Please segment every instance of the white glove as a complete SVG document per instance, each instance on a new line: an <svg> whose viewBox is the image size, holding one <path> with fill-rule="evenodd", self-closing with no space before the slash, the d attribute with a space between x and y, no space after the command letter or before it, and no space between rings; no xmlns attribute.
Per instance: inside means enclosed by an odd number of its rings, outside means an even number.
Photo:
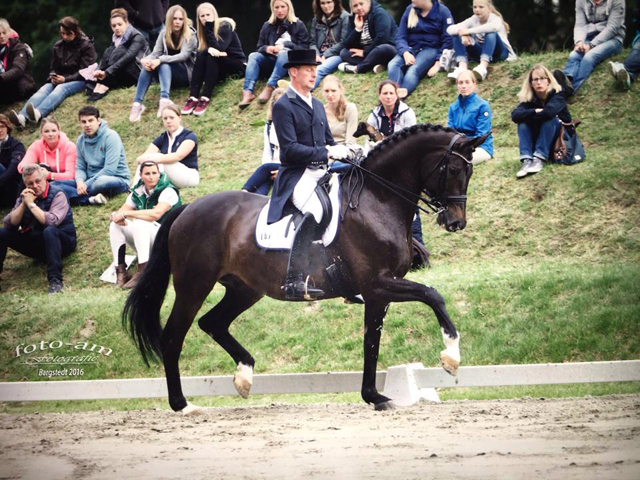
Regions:
<svg viewBox="0 0 640 480"><path fill-rule="evenodd" d="M328 156L330 159L337 160L343 160L349 158L351 155L351 150L345 145L335 145L331 146L327 146Z"/></svg>

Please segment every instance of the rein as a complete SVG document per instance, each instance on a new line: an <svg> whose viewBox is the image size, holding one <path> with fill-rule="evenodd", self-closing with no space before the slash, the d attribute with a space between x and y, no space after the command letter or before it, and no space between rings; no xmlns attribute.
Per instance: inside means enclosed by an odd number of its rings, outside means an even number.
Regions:
<svg viewBox="0 0 640 480"><path fill-rule="evenodd" d="M420 211L430 215L437 215L447 210L447 202L458 203L465 203L468 195L447 195L443 193L434 196L426 189L421 190L427 197L412 192L366 169L360 165L362 159L360 155L357 162L350 159L342 160L356 167L343 177L343 181L348 178L347 194L348 206L353 209L357 208L360 195L364 187L364 173L368 174L371 178L398 197L410 203L415 204ZM440 192L444 192L446 188L449 156L454 154L469 164L471 163L466 157L452 150L456 141L464 135L456 134L451 140L444 154L430 174L440 170L439 187ZM431 211L424 208L419 204L421 200ZM355 197L355 204L351 201Z"/></svg>

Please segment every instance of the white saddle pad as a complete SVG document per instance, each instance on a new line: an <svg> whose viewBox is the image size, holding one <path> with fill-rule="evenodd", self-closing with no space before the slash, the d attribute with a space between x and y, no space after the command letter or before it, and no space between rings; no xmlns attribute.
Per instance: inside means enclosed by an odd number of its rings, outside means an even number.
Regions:
<svg viewBox="0 0 640 480"><path fill-rule="evenodd" d="M267 216L271 199L261 211L256 224L256 243L261 248L269 250L287 250L291 249L295 233L295 228L293 224L289 225L293 215L287 215L277 222L267 226ZM340 193L339 176L333 173L330 183L332 188L329 196L333 212L331 220L322 237L322 243L326 246L330 245L335 238L338 230L340 211Z"/></svg>

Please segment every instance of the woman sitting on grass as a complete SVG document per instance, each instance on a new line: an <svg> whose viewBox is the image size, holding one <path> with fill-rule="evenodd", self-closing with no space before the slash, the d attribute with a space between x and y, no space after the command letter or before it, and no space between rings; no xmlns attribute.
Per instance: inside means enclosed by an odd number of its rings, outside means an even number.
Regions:
<svg viewBox="0 0 640 480"><path fill-rule="evenodd" d="M511 116L513 121L518 124L518 133L521 167L516 176L522 178L529 174L534 174L542 170L544 163L548 160L554 144L560 130L560 121L567 123L572 121L567 105L565 95L561 93L563 89L548 69L540 63L532 67L526 76L518 97L521 102L512 112Z"/></svg>
<svg viewBox="0 0 640 480"><path fill-rule="evenodd" d="M9 22L5 18L0 18L0 104L9 104L27 98L36 90L36 86L31 71L29 63L33 56L33 52L27 44L21 41L18 35L10 26ZM16 127L20 125L17 122Z"/></svg>
<svg viewBox="0 0 640 480"><path fill-rule="evenodd" d="M267 106L267 117L264 132L264 143L262 159L262 163L249 178L242 188L242 190L263 195L268 195L277 175L278 170L280 166L279 151L279 145L272 119L273 104L285 93L286 89L278 87L273 92Z"/></svg>
<svg viewBox="0 0 640 480"><path fill-rule="evenodd" d="M459 94L457 100L450 105L448 116L448 127L453 128L469 137L479 137L491 132L492 128L492 113L489 103L476 94L477 82L476 78L471 71L467 70L460 73L457 80L457 87ZM477 164L488 160L493 157L493 138L491 134L481 146L476 148L473 154L472 163Z"/></svg>
<svg viewBox="0 0 640 480"><path fill-rule="evenodd" d="M508 39L509 25L503 20L502 16L493 4L492 0L473 0L473 7L474 15L462 22L449 27L447 31L453 38L453 44L458 67L447 76L454 82L460 73L468 69L468 57L481 62L472 70L478 82L483 81L487 75L487 68L490 62L497 62L505 60L513 61L517 58L515 52L510 44Z"/></svg>
<svg viewBox="0 0 640 480"><path fill-rule="evenodd" d="M70 141L65 133L61 131L58 121L53 116L43 118L39 128L41 137L30 145L24 157L18 166L18 171L21 175L23 170L28 164L38 164L48 172L46 178L52 185L62 189L69 199L77 197L77 189L75 178L77 148L75 142Z"/></svg>
<svg viewBox="0 0 640 480"><path fill-rule="evenodd" d="M193 114L197 116L203 115L209 106L214 86L232 75L244 76L246 58L239 38L235 30L235 21L226 17L220 18L214 6L210 3L203 3L198 6L197 13L198 50L195 66L191 80L190 95L181 111L183 115Z"/></svg>
<svg viewBox="0 0 640 480"><path fill-rule="evenodd" d="M110 241L113 257L116 264L117 285L122 288L129 289L135 286L148 261L151 248L160 225L168 212L181 204L179 193L178 189L168 181L166 174L160 173L158 165L152 161L147 161L141 164L140 179L120 209L110 214ZM133 277L129 278L125 261L126 247L127 243L137 251L138 268Z"/></svg>
<svg viewBox="0 0 640 480"><path fill-rule="evenodd" d="M6 115L0 113L0 207L14 207L22 182L21 176L18 172L18 166L25 153L25 146L11 135L14 126Z"/></svg>
<svg viewBox="0 0 640 480"><path fill-rule="evenodd" d="M139 76L134 99L129 118L131 122L138 122L145 108L142 103L153 78L158 79L160 84L160 97L157 117L161 117L161 112L164 106L172 103L169 97L171 87L185 87L189 85L195 62L197 43L195 32L184 8L179 5L174 5L168 9L164 28L159 35L152 53L141 60L142 69Z"/></svg>
<svg viewBox="0 0 640 480"><path fill-rule="evenodd" d="M316 82L314 88L318 87L325 76L336 71L339 65L342 61L340 54L343 47L342 43L345 39L347 34L350 15L343 9L342 4L339 0L313 0L313 5L314 17L312 20L310 32L310 47L316 51L316 58L319 64L317 70Z"/></svg>
<svg viewBox="0 0 640 480"><path fill-rule="evenodd" d="M113 32L112 43L104 52L97 71L93 72L96 83L89 97L89 101L96 101L106 96L110 89L129 87L135 85L140 73L139 61L143 58L148 48L147 42L139 31L129 24L127 12L122 7L111 10L110 25Z"/></svg>
<svg viewBox="0 0 640 480"><path fill-rule="evenodd" d="M138 165L151 161L159 165L160 171L165 173L169 181L178 188L192 187L199 184L198 160L197 145L198 141L195 133L181 126L182 117L179 108L172 103L164 107L161 114L163 123L166 130L152 142L144 153L137 158ZM137 183L139 177L137 174L133 184Z"/></svg>
<svg viewBox="0 0 640 480"><path fill-rule="evenodd" d="M325 99L325 111L332 135L336 143L346 145L357 145L355 137L353 136L358 124L358 114L356 104L347 101L343 84L335 75L329 75L324 80L321 87L322 92ZM347 163L338 161L334 161L330 167L330 171L340 173L349 169L351 165Z"/></svg>

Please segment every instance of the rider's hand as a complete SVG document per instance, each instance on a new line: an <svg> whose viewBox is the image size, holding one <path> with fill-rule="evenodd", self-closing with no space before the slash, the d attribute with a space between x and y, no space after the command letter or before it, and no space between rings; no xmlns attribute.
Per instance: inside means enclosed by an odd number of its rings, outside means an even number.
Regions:
<svg viewBox="0 0 640 480"><path fill-rule="evenodd" d="M351 155L351 150L347 146L343 145L334 145L332 146L327 146L328 154L328 158L335 160L343 160L349 158Z"/></svg>

